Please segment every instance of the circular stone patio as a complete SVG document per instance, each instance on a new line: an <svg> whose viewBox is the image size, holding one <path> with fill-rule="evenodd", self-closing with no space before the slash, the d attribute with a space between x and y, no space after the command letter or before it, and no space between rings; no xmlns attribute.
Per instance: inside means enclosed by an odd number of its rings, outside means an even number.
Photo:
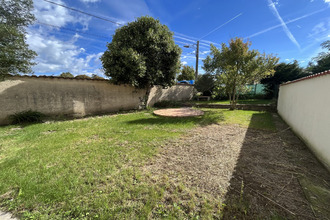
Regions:
<svg viewBox="0 0 330 220"><path fill-rule="evenodd" d="M191 117L204 115L204 112L200 110L189 108L167 108L169 109L164 109L156 110L153 112L155 115L167 117Z"/></svg>

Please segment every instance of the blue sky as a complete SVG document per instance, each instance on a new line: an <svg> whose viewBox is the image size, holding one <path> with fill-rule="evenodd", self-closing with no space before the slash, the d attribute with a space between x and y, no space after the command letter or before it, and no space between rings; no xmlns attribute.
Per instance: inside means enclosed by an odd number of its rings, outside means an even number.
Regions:
<svg viewBox="0 0 330 220"><path fill-rule="evenodd" d="M189 0L81 0L50 0L60 4L103 17L116 23L116 24L85 15L69 9L49 3L43 0L34 0L34 13L37 20L36 24L28 28L27 41L31 48L39 54L36 60L38 64L33 68L36 75L55 75L68 71L75 75L82 74L90 75L94 74L103 75L99 58L106 49L106 44L111 41L116 28L141 16L146 15L159 19L161 23L166 24L174 34L174 40L182 49L181 63L186 65L195 66L195 50L191 48L183 48L184 45L194 44L201 38L199 70L202 74L203 59L209 54L209 44L213 43L218 48L222 42L227 43L232 37L241 37L252 42L251 48L267 53L271 53L280 57L280 62L291 62L297 59L302 66L306 66L311 59L321 51L320 44L326 40L330 40L330 0Z"/></svg>

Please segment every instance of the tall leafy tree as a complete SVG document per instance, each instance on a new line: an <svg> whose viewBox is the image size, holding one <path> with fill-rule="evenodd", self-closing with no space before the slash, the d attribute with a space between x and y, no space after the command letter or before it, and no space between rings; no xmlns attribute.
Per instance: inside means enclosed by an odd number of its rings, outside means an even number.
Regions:
<svg viewBox="0 0 330 220"><path fill-rule="evenodd" d="M304 77L308 75L309 75L304 69L299 66L298 61L295 61L291 63L281 63L275 66L274 71L275 69L275 71L274 75L268 76L265 78L261 80L261 83L265 85L266 93L267 97L270 98L277 98L280 84L285 82L290 81Z"/></svg>
<svg viewBox="0 0 330 220"><path fill-rule="evenodd" d="M34 20L34 16L31 12L33 8L33 4L32 0L0 0L0 77L4 78L3 77L7 74L28 73L32 73L31 66L36 64L32 61L36 55L36 53L28 48L28 44L26 42L26 34L25 27L32 23Z"/></svg>
<svg viewBox="0 0 330 220"><path fill-rule="evenodd" d="M107 44L107 49L104 53L101 58L105 75L111 77L111 81L117 84L130 84L137 88L142 88L146 89L146 95L144 101L145 105L151 89L153 85L160 85L164 87L172 86L174 84L176 73L179 72L181 49L174 43L173 34L166 25L162 25L159 21L151 17L146 16L138 18L138 19L116 30L112 42Z"/></svg>
<svg viewBox="0 0 330 220"><path fill-rule="evenodd" d="M195 78L195 72L194 68L190 66L184 65L182 68L181 73L178 77L177 79L178 81L187 80L194 80Z"/></svg>
<svg viewBox="0 0 330 220"><path fill-rule="evenodd" d="M317 57L313 58L312 62L310 62L307 68L310 72L315 73L324 72L322 71L330 70L330 40L327 40L321 44L321 47L327 51L319 53Z"/></svg>
<svg viewBox="0 0 330 220"><path fill-rule="evenodd" d="M230 100L231 109L235 109L239 94L244 88L247 83L256 82L266 76L274 73L274 67L278 61L278 58L271 55L261 54L256 50L250 50L249 48L251 44L249 41L245 42L240 38L234 38L236 39L231 39L228 46L223 42L221 49L216 48L215 46L211 45L211 54L203 61L204 63L203 69L207 72L216 74L217 83L224 86L225 91L228 95Z"/></svg>

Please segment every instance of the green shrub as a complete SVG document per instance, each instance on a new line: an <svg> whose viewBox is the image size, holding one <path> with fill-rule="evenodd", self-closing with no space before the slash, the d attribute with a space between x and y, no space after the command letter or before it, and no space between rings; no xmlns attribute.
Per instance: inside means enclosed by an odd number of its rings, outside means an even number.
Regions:
<svg viewBox="0 0 330 220"><path fill-rule="evenodd" d="M158 108L163 108L176 107L180 107L183 105L177 102L171 101L158 101L160 102L156 102L153 107Z"/></svg>
<svg viewBox="0 0 330 220"><path fill-rule="evenodd" d="M42 120L45 116L44 114L36 111L29 110L27 111L20 112L9 116L10 119L13 124L31 123L42 122Z"/></svg>

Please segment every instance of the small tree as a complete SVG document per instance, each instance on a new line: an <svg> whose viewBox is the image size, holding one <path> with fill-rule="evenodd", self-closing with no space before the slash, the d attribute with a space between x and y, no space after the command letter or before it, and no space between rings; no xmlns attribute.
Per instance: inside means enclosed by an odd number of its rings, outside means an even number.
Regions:
<svg viewBox="0 0 330 220"><path fill-rule="evenodd" d="M29 25L34 21L34 17L31 12L33 8L33 4L32 0L0 0L0 79L3 79L4 76L8 74L31 73L32 71L31 66L35 64L32 60L36 55L36 53L28 48L28 44L26 42L26 32L24 28Z"/></svg>
<svg viewBox="0 0 330 220"><path fill-rule="evenodd" d="M241 38L230 39L229 46L223 43L221 49L216 48L215 46L211 45L211 56L209 56L203 61L204 63L203 69L209 73L215 73L219 85L223 85L230 101L231 109L235 109L238 98L240 93L244 88L247 83L256 82L268 75L274 74L274 67L279 59L271 55L261 54L256 50L248 50L251 44L248 40L245 44Z"/></svg>
<svg viewBox="0 0 330 220"><path fill-rule="evenodd" d="M74 78L74 75L69 72L63 72L58 76L62 77L67 78Z"/></svg>
<svg viewBox="0 0 330 220"><path fill-rule="evenodd" d="M214 76L212 74L206 73L207 74L199 75L198 77L195 84L195 87L197 91L203 93L203 95L206 95L210 96L215 85Z"/></svg>
<svg viewBox="0 0 330 220"><path fill-rule="evenodd" d="M160 85L164 87L172 86L175 82L176 73L179 72L181 49L174 42L173 37L173 33L169 31L168 27L151 17L139 17L137 20L126 25L116 30L115 34L111 43L108 43L107 48L101 58L105 75L111 77L111 81L116 84L129 84L137 88L141 88L146 89L146 94L143 101L146 106L151 87L155 85Z"/></svg>
<svg viewBox="0 0 330 220"><path fill-rule="evenodd" d="M195 72L194 68L186 65L182 67L181 74L179 75L177 79L178 81L187 80L194 80L195 78Z"/></svg>
<svg viewBox="0 0 330 220"><path fill-rule="evenodd" d="M267 98L273 98L278 96L279 86L280 84L285 82L294 80L309 75L304 69L299 66L298 61L294 61L293 63L281 63L275 66L274 71L275 69L275 71L274 75L267 76L267 77L261 80L261 83L265 85L265 87Z"/></svg>
<svg viewBox="0 0 330 220"><path fill-rule="evenodd" d="M313 73L317 73L325 71L330 69L330 40L327 40L321 44L321 47L326 50L326 52L322 52L318 54L318 56L313 58L313 62L309 62L309 64L307 68L307 70Z"/></svg>

